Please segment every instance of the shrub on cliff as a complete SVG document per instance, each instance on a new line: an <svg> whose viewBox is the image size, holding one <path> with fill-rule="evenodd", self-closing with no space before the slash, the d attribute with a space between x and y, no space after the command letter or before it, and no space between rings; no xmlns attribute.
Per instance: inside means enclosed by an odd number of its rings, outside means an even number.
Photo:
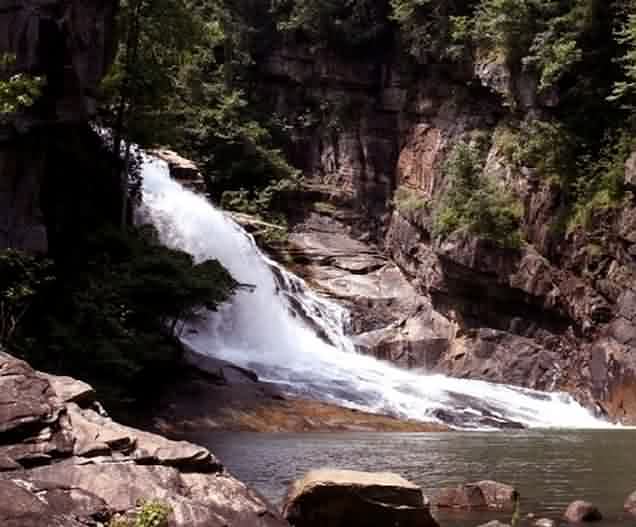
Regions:
<svg viewBox="0 0 636 527"><path fill-rule="evenodd" d="M14 351L40 369L80 377L94 384L107 404L115 405L150 395L154 384L172 373L180 352L177 339L184 322L197 316L199 308L214 309L232 294L237 285L227 271L215 260L196 264L189 254L160 246L150 228L138 228L125 233L116 230L100 232L88 240L79 243L73 254L67 254L63 263L56 268L56 280L40 290L14 344Z"/></svg>
<svg viewBox="0 0 636 527"><path fill-rule="evenodd" d="M10 249L0 252L0 345L7 348L11 347L14 337L20 328L22 323L36 299L39 292L54 279L51 268L52 262L46 259L30 255L20 251Z"/></svg>
<svg viewBox="0 0 636 527"><path fill-rule="evenodd" d="M439 236L445 237L456 231L465 230L480 237L490 240L502 247L511 248L518 248L521 243L520 227L521 211L519 205L512 196L484 176L479 154L475 148L465 143L458 143L449 156L444 168L445 179L450 182L450 186L435 214L434 233Z"/></svg>
<svg viewBox="0 0 636 527"><path fill-rule="evenodd" d="M278 18L278 28L283 31L298 31L315 43L321 43L337 47L342 51L348 47L349 51L363 48L373 43L386 34L388 27L388 4L386 0L357 0L353 1L333 0L274 0L274 15Z"/></svg>
<svg viewBox="0 0 636 527"><path fill-rule="evenodd" d="M13 67L15 62L15 57L10 55L5 54L0 56L0 122L21 109L32 106L37 98L41 95L41 91L45 81L40 77L29 75L25 73L13 71Z"/></svg>

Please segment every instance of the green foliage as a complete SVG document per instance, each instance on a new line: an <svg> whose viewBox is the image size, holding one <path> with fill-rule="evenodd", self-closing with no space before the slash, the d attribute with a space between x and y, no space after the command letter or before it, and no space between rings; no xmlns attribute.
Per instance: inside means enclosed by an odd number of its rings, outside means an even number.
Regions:
<svg viewBox="0 0 636 527"><path fill-rule="evenodd" d="M119 48L114 65L102 84L102 114L105 125L114 129L116 133L144 146L163 141L170 138L166 121L169 117L172 103L176 97L179 83L178 72L180 65L187 61L192 46L203 30L186 0L125 0L120 3L118 18Z"/></svg>
<svg viewBox="0 0 636 527"><path fill-rule="evenodd" d="M444 175L450 183L450 187L435 215L434 234L445 237L456 231L463 230L492 241L501 247L510 248L518 248L521 243L520 226L521 212L520 207L513 197L502 190L494 183L483 176L480 156L476 149L465 143L459 143L454 147L444 167Z"/></svg>
<svg viewBox="0 0 636 527"><path fill-rule="evenodd" d="M598 158L585 166L574 186L575 202L573 209L573 215L569 222L569 229L579 225L586 226L595 210L611 208L619 205L625 193L624 187L625 163L636 147L636 138L627 130L620 130L613 136L607 136Z"/></svg>
<svg viewBox="0 0 636 527"><path fill-rule="evenodd" d="M386 33L388 25L387 15L388 9L386 1L380 0L273 0L274 12L279 18L278 28L284 32L293 31L300 31L314 42L322 42L335 46L347 46L351 48L357 48L370 45L378 40Z"/></svg>
<svg viewBox="0 0 636 527"><path fill-rule="evenodd" d="M577 140L564 126L557 121L544 121L535 119L522 124L518 130L509 128L500 132L499 141L503 148L503 152L511 163L518 168L522 166L534 169L545 179L565 187L576 176L577 168L576 150Z"/></svg>
<svg viewBox="0 0 636 527"><path fill-rule="evenodd" d="M472 20L469 16L472 2L431 0L390 0L392 10L391 19L398 24L402 40L406 46L409 53L418 61L424 63L431 59L459 58L462 54L463 48L472 33Z"/></svg>
<svg viewBox="0 0 636 527"><path fill-rule="evenodd" d="M170 515L172 514L172 507L159 501L145 501L140 504L140 508L135 514L134 519L130 519L118 517L110 521L108 527L168 527Z"/></svg>
<svg viewBox="0 0 636 527"><path fill-rule="evenodd" d="M611 101L619 100L633 107L633 97L636 93L636 3L632 0L627 0L623 14L625 18L620 24L616 34L617 43L623 47L623 54L617 59L623 70L624 78L615 82L613 92L609 99Z"/></svg>
<svg viewBox="0 0 636 527"><path fill-rule="evenodd" d="M44 84L43 78L18 72L11 72L15 63L15 57L7 54L0 56L0 119L15 113L21 109L32 106L40 95Z"/></svg>
<svg viewBox="0 0 636 527"><path fill-rule="evenodd" d="M396 191L393 199L393 203L398 212L404 215L409 215L414 213L426 211L430 209L430 202L426 199L425 199L415 191L401 185Z"/></svg>
<svg viewBox="0 0 636 527"><path fill-rule="evenodd" d="M40 290L53 280L51 272L51 261L30 255L20 251L9 249L0 252L0 344L8 349L12 344L13 338L21 323L27 314Z"/></svg>
<svg viewBox="0 0 636 527"><path fill-rule="evenodd" d="M599 4L598 0L482 0L476 14L474 26L474 37L483 47L503 52L511 65L523 64L526 69L531 69L537 72L539 77L539 89L544 90L554 85L583 58L582 39L593 27L597 9Z"/></svg>
<svg viewBox="0 0 636 527"><path fill-rule="evenodd" d="M200 308L214 309L232 294L237 285L227 271L216 261L195 263L189 254L160 246L152 229L145 227L123 233L115 230L98 233L83 243L58 266L57 279L38 294L28 318L24 321L22 334L16 337L16 350L39 368L81 377L94 384L100 392L100 397L110 404L122 403L145 395L145 388L170 373L179 355L176 339L185 321L196 317Z"/></svg>
<svg viewBox="0 0 636 527"><path fill-rule="evenodd" d="M215 200L221 200L226 193L225 204L233 209L256 214L272 221L279 211L274 210L284 192L298 183L299 173L286 160L281 151L279 137L285 137L270 114L267 118L240 87L246 83L248 70L253 66L252 50L257 48L256 41L272 30L273 21L270 13L260 3L244 0L219 2L188 0L125 0L120 11L120 45L115 65L103 83L102 124L114 130L116 152L124 137L144 146L162 144L174 147L197 162L205 176L209 192Z"/></svg>

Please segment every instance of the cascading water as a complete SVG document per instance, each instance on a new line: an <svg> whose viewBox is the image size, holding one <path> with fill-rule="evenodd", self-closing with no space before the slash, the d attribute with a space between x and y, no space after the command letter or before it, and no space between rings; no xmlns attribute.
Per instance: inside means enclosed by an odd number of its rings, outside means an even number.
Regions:
<svg viewBox="0 0 636 527"><path fill-rule="evenodd" d="M598 420L566 394L538 392L520 388L477 381L453 379L438 375L428 376L401 370L367 356L355 353L351 341L344 333L348 315L344 309L312 292L301 279L286 271L259 251L250 235L204 198L189 191L170 177L167 164L148 157L143 165L143 215L157 227L163 244L189 252L199 261L216 257L239 282L255 285L253 291L241 291L217 312L206 314L203 319L184 333L183 339L196 351L223 359L253 370L262 378L286 387L289 392L357 409L428 421L445 421L467 428L505 426L514 423L534 427L594 428L608 425Z"/></svg>

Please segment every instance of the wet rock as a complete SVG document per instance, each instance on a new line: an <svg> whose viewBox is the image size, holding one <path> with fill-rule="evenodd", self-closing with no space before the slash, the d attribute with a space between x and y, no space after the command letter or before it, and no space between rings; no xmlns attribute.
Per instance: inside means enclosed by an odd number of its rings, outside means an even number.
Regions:
<svg viewBox="0 0 636 527"><path fill-rule="evenodd" d="M171 176L188 188L195 191L204 193L206 190L206 185L202 174L194 162L181 156L176 152L166 149L150 150L150 154L166 162L169 168Z"/></svg>
<svg viewBox="0 0 636 527"><path fill-rule="evenodd" d="M636 517L636 491L629 495L624 504L624 510L629 513L633 516Z"/></svg>
<svg viewBox="0 0 636 527"><path fill-rule="evenodd" d="M429 505L420 488L397 475L386 473L370 473L334 470L311 471L301 480L296 482L291 486L284 504L283 513L286 519L295 527L337 527L345 525L349 527L385 527L390 524L399 527L437 527L437 522L431 517Z"/></svg>
<svg viewBox="0 0 636 527"><path fill-rule="evenodd" d="M439 508L472 509L512 510L514 507L519 495L515 488L509 485L493 481L486 480L477 482L464 484L453 487L442 488L435 497L433 503Z"/></svg>
<svg viewBox="0 0 636 527"><path fill-rule="evenodd" d="M585 501L579 500L570 504L567 508L563 516L564 520L570 523L593 522L601 521L603 517L601 513L595 505Z"/></svg>
<svg viewBox="0 0 636 527"><path fill-rule="evenodd" d="M541 518L534 521L532 525L535 527L555 527L557 526L557 522L551 519L543 518Z"/></svg>
<svg viewBox="0 0 636 527"><path fill-rule="evenodd" d="M493 520L485 524L480 525L479 527L510 527L510 525L504 523L497 520Z"/></svg>

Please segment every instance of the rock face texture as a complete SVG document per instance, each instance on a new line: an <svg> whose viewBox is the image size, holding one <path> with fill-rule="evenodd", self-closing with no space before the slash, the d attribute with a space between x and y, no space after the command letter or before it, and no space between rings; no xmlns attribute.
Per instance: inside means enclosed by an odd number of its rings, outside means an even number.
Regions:
<svg viewBox="0 0 636 527"><path fill-rule="evenodd" d="M166 149L158 149L150 152L150 154L167 163L171 174L172 178L178 181L191 190L200 193L205 193L206 185L203 176L194 162L181 156L176 152Z"/></svg>
<svg viewBox="0 0 636 527"><path fill-rule="evenodd" d="M570 523L595 522L600 521L604 518L596 506L588 502L582 501L575 501L569 505L564 514L563 519Z"/></svg>
<svg viewBox="0 0 636 527"><path fill-rule="evenodd" d="M515 488L509 485L493 481L481 481L447 488L440 489L433 501L434 505L441 508L464 509L480 509L503 510L512 511L520 495Z"/></svg>
<svg viewBox="0 0 636 527"><path fill-rule="evenodd" d="M633 516L636 517L636 491L631 494L627 498L624 505L624 510L629 513Z"/></svg>
<svg viewBox="0 0 636 527"><path fill-rule="evenodd" d="M24 111L7 122L0 120L0 246L44 252L52 245L62 244L61 233L71 224L81 224L85 219L96 215L95 206L108 217L117 216L119 204L113 190L119 184L96 167L103 154L87 127L88 120L96 110L95 98L99 84L111 62L114 50L114 20L117 4L115 0L51 0L46 2L33 0L1 0L0 5L0 55L9 54L16 56L15 70L42 77L46 82L42 95L31 109ZM88 203L89 215L82 207L81 202Z"/></svg>
<svg viewBox="0 0 636 527"><path fill-rule="evenodd" d="M353 314L351 333L357 337L360 349L400 365L463 377L510 383L545 390L567 390L590 408L626 422L636 422L635 371L631 356L636 345L635 307L636 249L635 153L626 164L625 199L619 208L595 211L587 228L559 229L563 198L561 190L531 167L515 167L506 159L500 139L511 116L507 101L515 98L518 109L530 116L544 116L559 103L558 93L538 93L536 80L511 74L503 63L482 63L456 77L443 67L432 64L407 72L390 50L365 58L348 59L332 50L295 45L276 48L263 60L260 91L276 112L293 118L306 110L307 101L316 101L331 116L317 125L298 129L288 150L291 159L304 170L307 186L303 197L290 204L291 254L298 272L330 294L350 304ZM503 187L511 190L523 206L522 235L526 242L520 250L504 249L473 236L458 233L442 241L432 232L433 211L449 187L442 168L452 149L459 141L482 141L485 151L485 173Z"/></svg>
<svg viewBox="0 0 636 527"><path fill-rule="evenodd" d="M160 436L123 426L109 419L96 401L91 387L73 379L49 376L35 371L28 364L0 351L0 525L14 527L71 527L106 522L115 514L133 511L140 500L159 500L172 508L171 526L235 526L280 527L287 525L267 503L224 470L220 462L206 449L190 443L170 441Z"/></svg>
<svg viewBox="0 0 636 527"><path fill-rule="evenodd" d="M428 501L424 498L420 488L395 474L328 470L311 471L304 479L296 482L291 486L284 506L284 516L295 527L383 527L390 525L397 527L438 527L430 513Z"/></svg>

